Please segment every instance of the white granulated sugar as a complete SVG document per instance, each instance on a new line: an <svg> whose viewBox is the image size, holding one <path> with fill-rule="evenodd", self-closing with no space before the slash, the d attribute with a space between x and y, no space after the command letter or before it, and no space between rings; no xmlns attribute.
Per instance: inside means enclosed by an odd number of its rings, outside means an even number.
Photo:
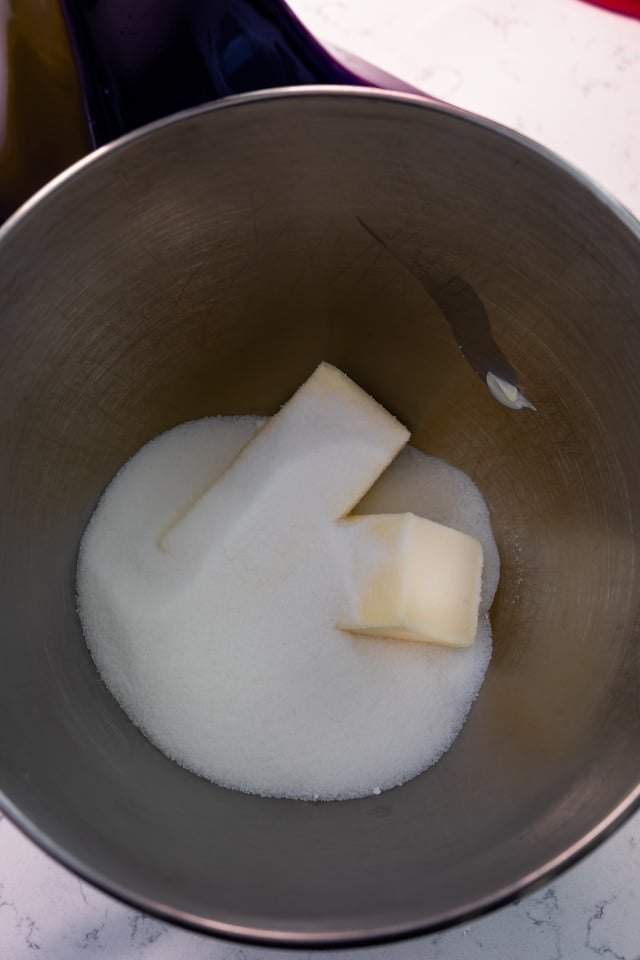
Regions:
<svg viewBox="0 0 640 960"><path fill-rule="evenodd" d="M483 497L465 474L410 447L401 453L359 505L357 513L415 512L478 537L484 549L482 616L476 642L466 650L354 636L334 628L341 587L330 524L312 516L282 527L271 500L213 547L203 562L182 564L158 546L265 423L256 417L225 417L187 423L156 438L129 461L108 487L82 539L78 567L78 601L83 630L101 676L130 717L159 748L179 763L219 784L259 795L325 800L372 795L404 782L433 764L454 741L480 688L490 658L491 635L487 612L498 582L499 561Z"/></svg>

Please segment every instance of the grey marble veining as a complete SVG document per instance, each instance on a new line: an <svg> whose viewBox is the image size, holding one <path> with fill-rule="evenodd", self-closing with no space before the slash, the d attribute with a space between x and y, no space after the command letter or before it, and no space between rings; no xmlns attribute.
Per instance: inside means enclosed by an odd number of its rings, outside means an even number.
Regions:
<svg viewBox="0 0 640 960"><path fill-rule="evenodd" d="M317 35L348 49L440 97L513 126L560 152L599 181L640 215L640 22L610 14L576 0L381 0L290 0L293 7ZM339 954L345 960L415 960L593 960L640 960L640 818L640 813L590 856L551 884L521 901L477 921L433 936L388 946ZM226 944L184 931L132 911L84 883L45 856L5 818L0 817L0 960L100 958L114 960L309 960L313 956L331 960L339 955L281 952Z"/></svg>
<svg viewBox="0 0 640 960"><path fill-rule="evenodd" d="M612 960L640 960L640 813L590 856L548 886L506 908L461 927L403 943L356 951L321 953L275 951L220 942L182 930L143 915L124 906L86 884L45 856L5 818L0 826L0 960L23 960L37 955L52 960L77 960L98 957L108 960L304 960L381 960L412 960L417 957L434 960L578 960L600 957Z"/></svg>

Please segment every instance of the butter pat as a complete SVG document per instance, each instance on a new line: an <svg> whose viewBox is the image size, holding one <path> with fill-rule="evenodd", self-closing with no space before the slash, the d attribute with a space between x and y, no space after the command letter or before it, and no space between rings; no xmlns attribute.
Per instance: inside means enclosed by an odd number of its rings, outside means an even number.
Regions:
<svg viewBox="0 0 640 960"><path fill-rule="evenodd" d="M333 522L346 515L370 487L408 441L410 432L376 401L334 366L322 362L309 378L243 449L219 479L159 537L159 548L175 557L197 562L205 558L217 541L232 534L237 523L250 523L255 516L278 516L287 527L305 520L311 514Z"/></svg>
<svg viewBox="0 0 640 960"><path fill-rule="evenodd" d="M353 633L461 647L471 646L477 632L483 558L482 547L476 539L446 526L407 513L353 517L340 523L341 534L346 540L344 555L346 559L345 581L347 594L345 612L338 625L342 629Z"/></svg>
<svg viewBox="0 0 640 960"><path fill-rule="evenodd" d="M301 567L314 564L313 553L321 543L331 544L344 581L345 603L336 597L338 626L351 632L459 646L471 645L477 629L483 551L477 541L452 529L410 514L345 517L410 439L408 430L350 379L333 366L323 363L269 422L256 433L217 480L166 529L157 542L169 562L176 561L176 570L186 581L206 560L222 551L229 564L251 543L251 556L261 557L262 586L272 580L294 582ZM251 563L245 559L237 572L244 577ZM281 566L276 558L288 543Z"/></svg>

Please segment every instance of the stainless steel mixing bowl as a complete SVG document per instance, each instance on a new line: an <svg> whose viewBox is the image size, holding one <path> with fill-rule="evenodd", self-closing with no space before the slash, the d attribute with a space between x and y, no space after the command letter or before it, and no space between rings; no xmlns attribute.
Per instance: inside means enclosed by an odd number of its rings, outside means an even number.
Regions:
<svg viewBox="0 0 640 960"><path fill-rule="evenodd" d="M30 836L79 874L138 907L216 934L277 943L316 945L375 941L438 928L506 901L576 859L630 813L640 798L639 562L640 552L640 230L630 215L552 155L514 134L452 108L382 92L311 88L244 96L158 123L80 162L26 206L0 234L1 581L0 778L3 808ZM264 799L218 788L171 763L136 730L101 683L85 646L74 607L74 571L79 538L103 488L123 462L152 436L186 419L217 413L272 413L323 358L339 365L412 428L416 445L467 470L486 495L502 557L502 581L493 611L495 651L485 684L460 737L438 765L401 788L360 801L318 804ZM507 409L492 397L483 381L489 321L498 346L538 411ZM453 335L467 325L466 358Z"/></svg>

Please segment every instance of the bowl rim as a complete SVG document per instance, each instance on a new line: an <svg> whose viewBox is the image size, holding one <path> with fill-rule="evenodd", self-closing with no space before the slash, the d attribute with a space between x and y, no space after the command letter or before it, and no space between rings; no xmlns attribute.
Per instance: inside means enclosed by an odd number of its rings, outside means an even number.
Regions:
<svg viewBox="0 0 640 960"><path fill-rule="evenodd" d="M577 862L608 838L640 808L640 774L638 783L604 818L575 843L528 874L476 900L440 914L375 928L316 932L271 930L208 919L151 899L105 876L73 855L18 809L0 787L0 810L33 842L61 865L102 891L133 908L192 931L226 940L266 947L315 950L371 946L418 937L475 919L509 903L543 885ZM236 95L181 111L146 125L86 155L48 182L16 210L0 228L0 251L16 230L36 214L41 204L112 155L126 149L129 144L154 135L169 126L178 125L202 114L238 108L246 104L295 97L382 100L443 114L482 128L518 144L580 183L597 201L622 221L640 244L640 222L627 207L595 180L558 154L517 131L467 110L429 97L374 88L332 85L305 85L280 87Z"/></svg>

